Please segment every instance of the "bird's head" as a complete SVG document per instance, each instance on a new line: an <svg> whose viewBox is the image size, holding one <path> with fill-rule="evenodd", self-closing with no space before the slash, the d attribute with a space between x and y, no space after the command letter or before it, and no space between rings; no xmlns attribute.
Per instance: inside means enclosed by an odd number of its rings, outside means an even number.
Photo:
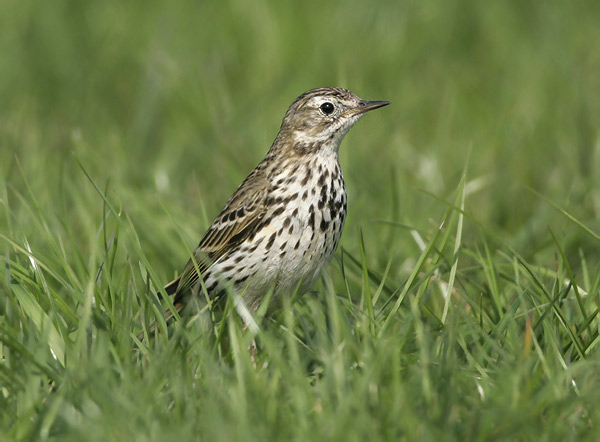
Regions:
<svg viewBox="0 0 600 442"><path fill-rule="evenodd" d="M292 103L283 120L279 136L285 136L292 147L298 151L307 153L318 150L336 152L344 136L356 121L366 112L390 104L386 101L365 101L349 91L339 88L328 87L311 90L301 95Z"/></svg>

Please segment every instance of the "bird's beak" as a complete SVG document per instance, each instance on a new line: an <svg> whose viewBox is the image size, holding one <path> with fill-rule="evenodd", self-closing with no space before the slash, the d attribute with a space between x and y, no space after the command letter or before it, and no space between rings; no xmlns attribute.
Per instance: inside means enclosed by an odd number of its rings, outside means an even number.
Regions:
<svg viewBox="0 0 600 442"><path fill-rule="evenodd" d="M361 101L358 107L354 109L355 113L360 114L385 106L389 105L391 103L387 101Z"/></svg>

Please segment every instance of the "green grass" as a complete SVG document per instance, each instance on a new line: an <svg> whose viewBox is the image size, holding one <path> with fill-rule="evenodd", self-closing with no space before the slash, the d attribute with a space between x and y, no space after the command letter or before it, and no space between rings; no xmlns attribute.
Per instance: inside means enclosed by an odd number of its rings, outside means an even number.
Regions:
<svg viewBox="0 0 600 442"><path fill-rule="evenodd" d="M599 349L600 269L600 98L597 83L600 66L600 2L455 1L245 2L77 2L60 0L53 2L7 1L0 4L0 15L8 18L0 33L0 327L0 439L133 440L595 440L600 429ZM285 300L283 309L272 317L258 317L256 362L251 361L251 336L230 309L207 330L198 321L173 323L170 331L141 346L134 337L165 308L152 294L181 270L195 244L229 195L266 152L292 99L309 88L328 85L344 86L366 99L388 99L393 105L369 115L350 132L342 146L341 158L349 193L349 214L340 250L313 292Z"/></svg>

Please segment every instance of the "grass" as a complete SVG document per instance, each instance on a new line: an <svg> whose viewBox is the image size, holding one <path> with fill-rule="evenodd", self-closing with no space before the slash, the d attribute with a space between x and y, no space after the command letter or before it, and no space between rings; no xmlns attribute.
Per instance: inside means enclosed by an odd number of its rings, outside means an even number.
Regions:
<svg viewBox="0 0 600 442"><path fill-rule="evenodd" d="M600 429L599 400L600 189L599 99L595 91L600 62L597 2L529 1L316 2L184 2L177 6L156 2L59 2L3 2L0 13L11 19L0 35L0 260L0 439L134 440L307 440L595 440ZM342 144L341 158L349 193L349 215L339 251L312 293L286 298L282 310L272 317L256 316L261 329L253 337L230 308L207 328L199 321L177 322L145 346L135 336L166 308L152 295L183 266L196 242L229 195L266 152L287 106L300 92L322 85L343 85L366 99L390 99L392 105L363 119ZM249 348L254 337L259 346L254 363Z"/></svg>

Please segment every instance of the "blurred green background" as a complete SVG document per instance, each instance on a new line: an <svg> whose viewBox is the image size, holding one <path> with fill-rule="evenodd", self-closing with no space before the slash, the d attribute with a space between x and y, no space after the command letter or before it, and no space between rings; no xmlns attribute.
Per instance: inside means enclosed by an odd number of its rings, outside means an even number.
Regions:
<svg viewBox="0 0 600 442"><path fill-rule="evenodd" d="M523 253L544 243L545 224L560 221L555 211L525 188L536 189L593 226L598 226L600 149L598 140L600 51L599 3L592 1L455 1L313 2L109 2L62 1L46 2L2 2L0 78L1 174L9 185L24 189L17 161L44 211L60 211L85 226L96 225L102 203L73 159L73 152L101 187L109 183L109 192L131 216L147 252L169 268L179 267L188 254L156 229L184 229L192 247L212 217L269 148L289 103L306 89L328 85L346 87L366 99L387 99L394 105L363 120L344 141L341 156L350 195L350 213L343 245L354 248L357 226L365 227L368 242L388 238L390 227L372 225L372 219L394 220L423 229L438 204L414 188L424 188L444 198L451 195L466 164L478 190L467 200L467 210L513 243ZM391 250L401 256L412 241L403 233ZM178 222L169 227L165 207ZM19 220L18 201L10 205Z"/></svg>
<svg viewBox="0 0 600 442"><path fill-rule="evenodd" d="M309 437L314 426L316 436L362 440L368 435L427 440L506 437L568 436L572 424L580 434L593 435L598 366L581 364L577 395L570 388L572 345L580 338L586 357L597 341L598 240L554 207L560 207L590 230L600 232L600 2L593 0L307 1L103 1L59 0L44 2L4 0L0 4L0 250L13 272L31 275L33 307L50 312L69 363L57 369L55 395L37 368L55 365L38 323L18 311L24 299L8 276L0 288L14 294L0 308L7 325L1 327L0 407L8 410L2 422L9 438L67 435L69 427L98 440L198 434L200 427L216 438ZM343 86L365 99L391 101L393 105L368 115L349 133L339 152L349 194L349 214L341 244L354 257L360 256L360 230L364 237L363 267L381 275L389 262L388 284L400 289L422 253L414 231L426 242L435 232L448 206L436 198L452 201L466 169L465 221L457 282L461 301L451 305L448 328L436 322L442 304L435 294L410 291L386 339L402 351L389 352L389 343L366 339L352 306L342 311L350 317L342 365L327 362L342 346L318 347L331 336L325 325L312 353L301 345L281 355L266 344L264 367L224 363L208 351L185 354L162 347L142 361L130 361L133 329L139 331L140 315L132 306L145 268L154 268L158 281L168 281L184 264L195 244L236 187L265 155L291 102L302 92L320 86ZM544 284L562 291L568 261L579 284L591 291L583 306L546 315L544 292L528 297ZM348 281L353 294L366 292L359 265L344 278L338 264L328 271L339 293ZM48 289L23 251L28 248L71 286L51 277ZM314 358L323 363L324 383L305 381L312 362L296 367L295 361ZM511 247L536 269L538 279L521 291L528 274L508 252ZM322 316L306 314L320 298L308 298L297 316L318 328ZM87 283L100 305L91 323L82 294ZM440 256L443 281L454 261L452 236ZM114 263L108 256L103 236L116 232L120 242ZM106 206L91 180L103 191L122 217L105 216ZM277 328L262 341L278 340L288 336ZM585 332L575 338L568 333L576 325ZM103 263L110 262L110 272L102 274ZM193 419L202 410L204 421Z"/></svg>

